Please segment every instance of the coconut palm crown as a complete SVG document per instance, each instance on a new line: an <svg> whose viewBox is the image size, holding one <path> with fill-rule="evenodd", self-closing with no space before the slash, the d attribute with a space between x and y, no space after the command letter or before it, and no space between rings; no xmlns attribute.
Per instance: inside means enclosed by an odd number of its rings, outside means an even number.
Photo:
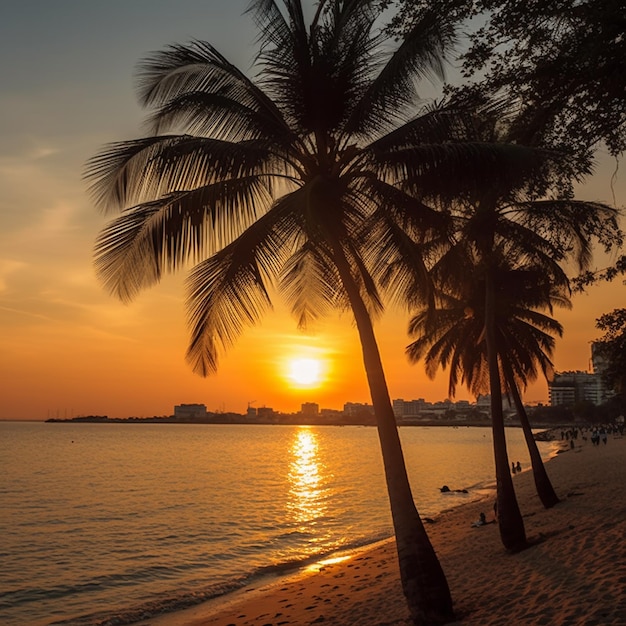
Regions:
<svg viewBox="0 0 626 626"><path fill-rule="evenodd" d="M524 387L541 373L548 379L552 378L553 366L551 357L555 344L555 336L560 337L563 331L561 324L551 316L554 306L570 308L569 283L566 276L557 264L548 267L531 262L509 243L500 249L498 266L494 270L497 295L495 317L498 340L504 358L510 362L518 383ZM430 378L434 378L439 368L449 369L449 395L454 396L460 383L475 395L489 394L489 380L484 338L485 278L479 263L472 265L472 259L466 258L461 284L458 289L438 290L435 296L435 307L426 307L410 320L409 334L418 338L405 350L411 361L424 360L425 371ZM501 377L505 379L501 365Z"/></svg>
<svg viewBox="0 0 626 626"><path fill-rule="evenodd" d="M495 290L495 318L499 373L503 393L507 393L515 404L529 452L537 494L546 508L552 507L559 501L539 453L519 390L524 388L541 373L550 381L553 373L552 354L555 344L555 336L561 337L563 331L562 326L551 317L554 306L570 308L569 281L558 265L533 262L518 251L516 244L501 245L500 254L492 254L492 260L498 259L498 264L493 271ZM485 340L485 275L480 263L472 264L477 259L467 258L459 288L449 293L437 293L435 307L427 307L411 320L408 332L418 338L406 348L411 362L423 358L427 375L433 378L440 367L449 369L449 394L453 397L460 381L475 395L490 393L491 382Z"/></svg>

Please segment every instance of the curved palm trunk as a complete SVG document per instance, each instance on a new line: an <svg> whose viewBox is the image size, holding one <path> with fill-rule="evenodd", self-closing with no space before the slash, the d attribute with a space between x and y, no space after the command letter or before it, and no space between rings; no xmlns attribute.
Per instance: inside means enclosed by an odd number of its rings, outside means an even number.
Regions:
<svg viewBox="0 0 626 626"><path fill-rule="evenodd" d="M530 456L533 475L537 493L542 503L545 508L551 508L560 501L555 492L546 470L533 435L526 411L523 404L510 364L503 360L503 365L507 384L511 392L520 421Z"/></svg>
<svg viewBox="0 0 626 626"><path fill-rule="evenodd" d="M509 466L504 425L501 384L498 366L498 354L495 327L495 291L492 278L488 273L486 283L485 306L485 335L490 385L491 403L492 433L496 476L497 492L498 522L501 539L505 548L513 553L523 549L527 546L524 524L515 494Z"/></svg>
<svg viewBox="0 0 626 626"><path fill-rule="evenodd" d="M376 417L397 548L402 586L414 623L423 626L449 623L454 620L451 596L446 578L418 513L412 496L397 427L371 319L351 271L345 255L338 245L334 248L334 259L353 311L362 347L364 364Z"/></svg>

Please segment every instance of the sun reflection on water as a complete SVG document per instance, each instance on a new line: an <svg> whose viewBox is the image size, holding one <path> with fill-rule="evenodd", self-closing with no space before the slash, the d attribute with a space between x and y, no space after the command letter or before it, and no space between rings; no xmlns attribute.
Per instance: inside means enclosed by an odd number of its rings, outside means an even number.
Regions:
<svg viewBox="0 0 626 626"><path fill-rule="evenodd" d="M296 432L290 451L292 459L289 470L289 499L287 507L293 520L302 526L315 524L317 520L325 515L327 506L324 501L324 492L323 465L319 462L317 434L308 428L301 428Z"/></svg>
<svg viewBox="0 0 626 626"><path fill-rule="evenodd" d="M351 559L353 555L341 555L343 556L330 557L316 562L306 567L306 571L313 572L318 572L322 570L327 566L337 564Z"/></svg>

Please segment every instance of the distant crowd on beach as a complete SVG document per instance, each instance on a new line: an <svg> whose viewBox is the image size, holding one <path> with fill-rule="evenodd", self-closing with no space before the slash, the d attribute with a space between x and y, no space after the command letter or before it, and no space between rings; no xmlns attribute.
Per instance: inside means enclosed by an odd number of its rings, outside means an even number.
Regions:
<svg viewBox="0 0 626 626"><path fill-rule="evenodd" d="M624 430L624 423L621 421L615 424L604 424L588 427L574 427L561 431L561 440L568 441L571 448L574 449L580 434L581 441L590 441L593 446L600 446L601 443L607 445L609 435L616 437L622 437Z"/></svg>

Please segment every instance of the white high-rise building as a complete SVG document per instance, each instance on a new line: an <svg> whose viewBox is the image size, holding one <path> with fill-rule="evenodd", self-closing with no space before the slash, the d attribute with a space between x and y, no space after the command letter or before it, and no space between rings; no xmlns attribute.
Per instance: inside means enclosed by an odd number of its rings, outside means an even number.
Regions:
<svg viewBox="0 0 626 626"><path fill-rule="evenodd" d="M604 403L613 395L613 391L605 387L602 377L606 364L605 359L599 354L596 343L592 343L591 348L592 356L591 360L592 372L580 371L568 371L556 373L553 380L549 384L549 397L551 406L564 405L571 405L581 401L588 401L596 405L600 405Z"/></svg>

